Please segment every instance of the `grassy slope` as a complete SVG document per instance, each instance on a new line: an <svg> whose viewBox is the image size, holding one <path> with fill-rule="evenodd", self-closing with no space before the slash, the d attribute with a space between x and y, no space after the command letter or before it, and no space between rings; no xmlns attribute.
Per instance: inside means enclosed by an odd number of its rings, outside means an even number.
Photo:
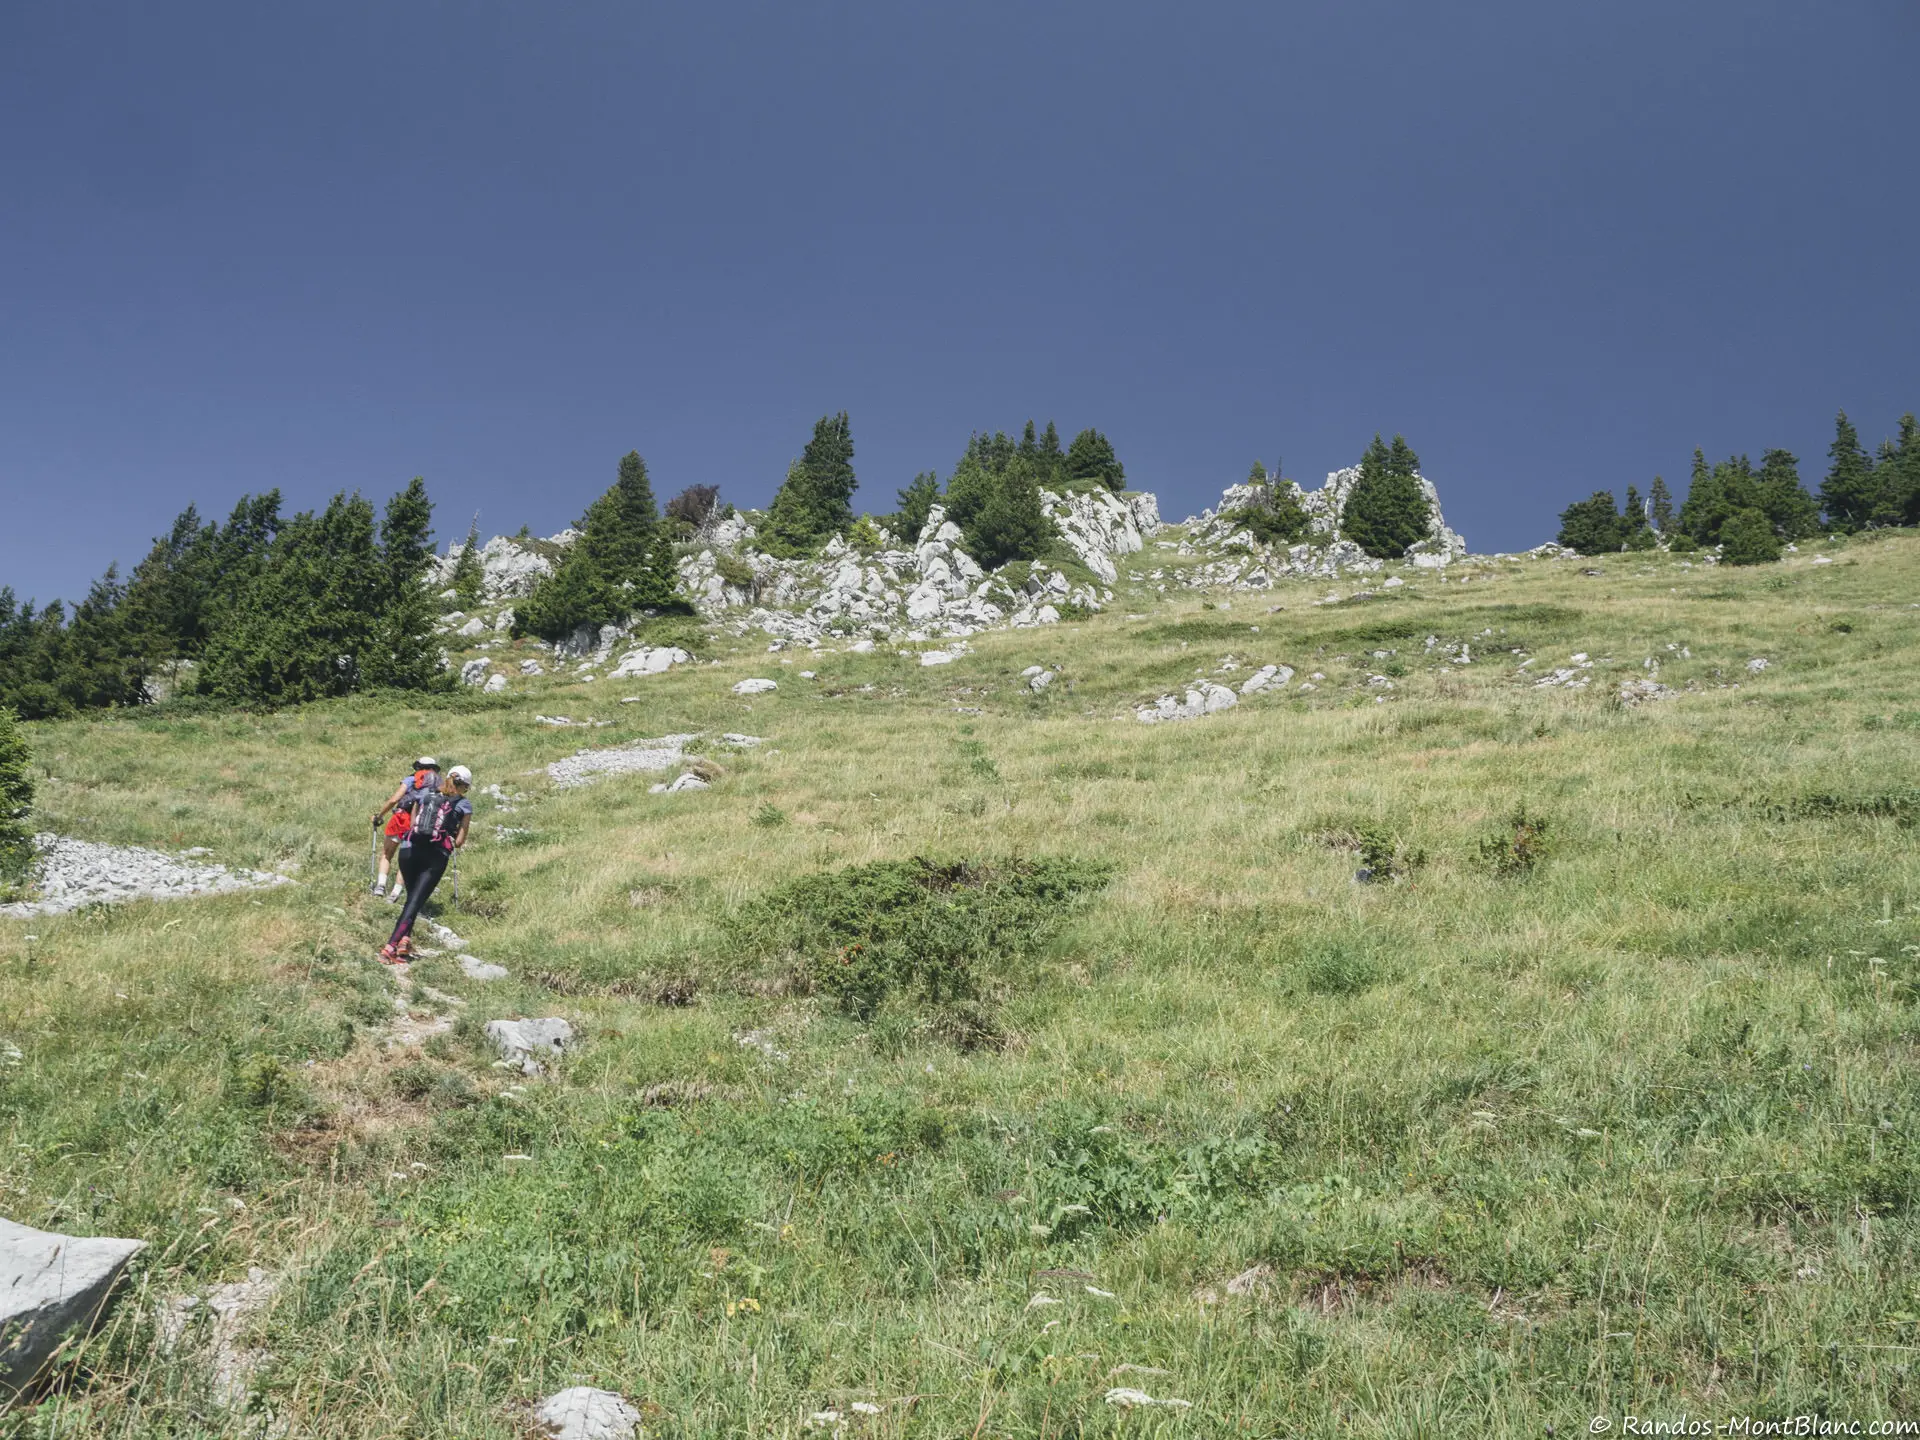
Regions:
<svg viewBox="0 0 1920 1440"><path fill-rule="evenodd" d="M929 1436L1566 1434L1596 1411L1912 1413L1920 1271L1909 1209L1920 1153L1914 1047L1920 895L1910 832L1920 672L1912 610L1920 542L1902 537L1742 573L1623 555L1585 576L1576 563L1475 566L1470 583L1421 577L1377 600L1314 608L1325 582L1209 610L1195 597L1042 632L985 635L958 664L929 670L893 656L735 654L646 682L538 685L434 708L356 702L267 717L145 717L36 728L48 818L70 834L302 864L298 888L0 925L0 1031L25 1057L0 1073L0 1212L33 1224L151 1238L145 1294L270 1266L293 1277L267 1324L275 1402L303 1435L516 1435L515 1402L584 1379L646 1400L657 1434L786 1435L823 1404L884 1403L861 1433ZM1007 989L1008 1048L962 1054L898 1013L866 1028L782 987L727 919L776 882L849 861L1015 852L1110 859L1119 875ZM453 924L515 978L484 988L429 960L418 978L472 998L464 1022L420 1057L378 1051L390 980L370 958L392 912L363 896L365 813L423 746L529 796L501 844L483 802ZM191 1369L156 1357L133 1302L33 1421L36 1435L239 1434L201 1401ZM560 793L526 771L573 749L683 729L768 735L703 795L649 796L643 776ZM1328 678L1196 723L1142 727L1124 710L1232 655ZM476 1035L481 1020L565 1014L588 1038L554 1081L512 1090ZM1521 801L1553 821L1554 856L1527 881L1492 878L1473 852ZM1430 855L1411 885L1363 887L1327 835L1377 822ZM1544 671L1580 650L1602 661L1588 692L1538 691L1514 679L1515 645ZM1608 694L1650 655L1697 694L1625 711ZM1192 1400L1192 1411L1124 1414L1100 1400L1114 1383ZM646 1088L673 1079L719 1087L679 1109L646 1104ZM1257 1263L1273 1270L1264 1293L1197 1299ZM1473 666L1423 659L1426 634L1473 641ZM1029 698L1015 677L1036 660L1064 667L1051 692ZM592 733L534 726L535 710L615 719ZM743 701L727 686L747 674L776 674L779 693ZM770 1028L784 1062L734 1042L746 1027ZM1388 704L1363 685L1398 670Z"/></svg>

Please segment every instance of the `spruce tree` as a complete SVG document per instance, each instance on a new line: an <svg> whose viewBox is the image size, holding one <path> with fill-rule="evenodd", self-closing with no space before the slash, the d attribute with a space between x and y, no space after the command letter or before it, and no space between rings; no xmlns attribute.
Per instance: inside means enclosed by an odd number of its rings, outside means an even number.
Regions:
<svg viewBox="0 0 1920 1440"><path fill-rule="evenodd" d="M771 550L792 555L808 553L836 532L843 532L853 521L851 498L858 485L852 463L854 452L848 413L821 417L799 460L791 468L770 509L765 535Z"/></svg>
<svg viewBox="0 0 1920 1440"><path fill-rule="evenodd" d="M1654 528L1664 535L1673 527L1674 513L1671 493L1661 476L1655 475L1648 497L1651 522Z"/></svg>
<svg viewBox="0 0 1920 1440"><path fill-rule="evenodd" d="M1040 456L1046 471L1045 484L1057 484L1066 478L1066 458L1055 422L1050 419L1041 437L1040 446Z"/></svg>
<svg viewBox="0 0 1920 1440"><path fill-rule="evenodd" d="M564 639L582 625L592 629L626 621L636 610L674 603L671 583L662 584L664 570L655 553L660 523L645 463L636 451L621 459L615 484L592 503L580 524L581 534L553 573L538 585L514 623L516 629L553 641Z"/></svg>
<svg viewBox="0 0 1920 1440"><path fill-rule="evenodd" d="M1252 465L1246 483L1251 486L1264 487L1268 482L1268 473L1262 461L1256 458Z"/></svg>
<svg viewBox="0 0 1920 1440"><path fill-rule="evenodd" d="M33 805L35 785L31 769L31 755L15 714L10 708L0 707L0 887L22 883L27 877L33 858L29 820ZM13 603L11 591L4 593L4 605L10 608Z"/></svg>
<svg viewBox="0 0 1920 1440"><path fill-rule="evenodd" d="M933 506L940 500L940 487L937 471L920 472L907 487L897 491L898 510L887 519L888 527L908 545L916 545Z"/></svg>
<svg viewBox="0 0 1920 1440"><path fill-rule="evenodd" d="M1808 538L1820 534L1819 504L1802 484L1797 467L1797 457L1784 449L1772 448L1764 452L1760 469L1755 479L1754 490L1758 508L1766 514L1777 535L1789 542Z"/></svg>
<svg viewBox="0 0 1920 1440"><path fill-rule="evenodd" d="M1628 485L1620 519L1622 548L1632 551L1643 551L1655 548L1656 538L1649 524L1646 505L1635 486Z"/></svg>
<svg viewBox="0 0 1920 1440"><path fill-rule="evenodd" d="M946 486L946 516L963 530L963 548L983 566L990 569L1016 559L1034 559L1045 553L1056 533L1038 493L1038 465L1001 431L990 437L976 433Z"/></svg>
<svg viewBox="0 0 1920 1440"><path fill-rule="evenodd" d="M1114 492L1124 489L1124 468L1118 458L1110 441L1097 429L1089 428L1079 433L1068 448L1065 466L1066 476L1070 481L1097 482Z"/></svg>
<svg viewBox="0 0 1920 1440"><path fill-rule="evenodd" d="M1398 434L1391 448L1377 434L1363 456L1359 476L1348 494L1340 523L1341 532L1370 555L1385 559L1402 558L1409 546L1428 537L1430 506L1415 475L1418 459Z"/></svg>
<svg viewBox="0 0 1920 1440"><path fill-rule="evenodd" d="M373 506L361 497L338 494L319 515L306 511L278 527L246 589L223 607L207 646L198 682L202 692L233 703L278 706L352 693L381 668L380 631L389 620L390 576L376 540Z"/></svg>
<svg viewBox="0 0 1920 1440"><path fill-rule="evenodd" d="M1596 491L1587 500L1576 502L1561 512L1557 543L1582 555L1594 556L1620 551L1624 537L1624 528L1611 491Z"/></svg>
<svg viewBox="0 0 1920 1440"><path fill-rule="evenodd" d="M1019 450L1022 456L1032 461L1037 461L1040 454L1040 448L1036 426L1034 420L1029 418L1025 423Z"/></svg>
<svg viewBox="0 0 1920 1440"><path fill-rule="evenodd" d="M1898 523L1909 526L1920 524L1920 425L1911 411L1902 416L1899 425L1897 449L1898 466L1895 497L1900 518Z"/></svg>
<svg viewBox="0 0 1920 1440"><path fill-rule="evenodd" d="M1777 561L1781 556L1781 543L1772 523L1763 511L1750 507L1738 510L1728 517L1721 529L1722 561L1735 565L1747 565Z"/></svg>
<svg viewBox="0 0 1920 1440"><path fill-rule="evenodd" d="M1701 449L1696 448L1693 459L1692 474L1687 494L1682 503L1678 518L1678 528L1699 544L1710 545L1718 543L1720 528L1730 512L1722 481L1708 466Z"/></svg>
<svg viewBox="0 0 1920 1440"><path fill-rule="evenodd" d="M1873 523L1879 497L1872 463L1845 411L1837 415L1835 438L1829 449L1830 469L1821 487L1820 500L1828 520L1835 529L1850 532L1866 528Z"/></svg>
<svg viewBox="0 0 1920 1440"><path fill-rule="evenodd" d="M363 683L405 689L424 689L433 686L439 678L437 647L433 643L433 604L425 583L433 551L431 524L432 508L422 477L415 477L405 489L391 497L383 514L380 531L381 563L386 582L383 611L373 644L363 660Z"/></svg>
<svg viewBox="0 0 1920 1440"><path fill-rule="evenodd" d="M456 603L464 608L479 604L484 595L484 568L481 558L476 513L470 523L470 529L450 574L450 588L454 591Z"/></svg>

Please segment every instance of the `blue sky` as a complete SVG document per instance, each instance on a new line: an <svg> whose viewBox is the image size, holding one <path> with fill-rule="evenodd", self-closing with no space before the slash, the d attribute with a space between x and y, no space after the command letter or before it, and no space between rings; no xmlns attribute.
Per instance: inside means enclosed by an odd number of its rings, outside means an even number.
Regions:
<svg viewBox="0 0 1920 1440"><path fill-rule="evenodd" d="M1045 419L1106 430L1129 471L1174 517L1199 509L1259 457L1312 485L1379 431L1404 431L1475 549L1517 548L1551 537L1559 508L1594 489L1684 477L1691 452L1794 448L1816 481L1840 406L1873 443L1920 401L1920 189L1912 177L1919 8L1907 0L1414 4L709 4L107 4L12 0L0 9L0 578L23 596L76 596L111 558L128 567L188 500L222 516L241 492L279 486L300 507L354 487L377 497L425 474L447 537L568 523L638 447L661 493L710 482L739 504L765 503L820 413L851 411L863 505L881 511L917 469L949 469L971 431Z"/></svg>

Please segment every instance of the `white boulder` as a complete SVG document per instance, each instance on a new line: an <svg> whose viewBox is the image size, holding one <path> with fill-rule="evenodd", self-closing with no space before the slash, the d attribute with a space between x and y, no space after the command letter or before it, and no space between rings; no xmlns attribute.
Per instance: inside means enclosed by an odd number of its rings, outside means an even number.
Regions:
<svg viewBox="0 0 1920 1440"><path fill-rule="evenodd" d="M471 686L483 685L491 669L491 662L484 657L478 657L467 661L462 665L460 674L462 683Z"/></svg>
<svg viewBox="0 0 1920 1440"><path fill-rule="evenodd" d="M110 1292L130 1259L147 1245L143 1240L111 1238L83 1238L42 1231L0 1219L0 1397L25 1387L68 1333L90 1329L104 1309Z"/></svg>
<svg viewBox="0 0 1920 1440"><path fill-rule="evenodd" d="M502 693L508 688L508 678L505 674L497 673L490 676L482 687L484 693Z"/></svg>
<svg viewBox="0 0 1920 1440"><path fill-rule="evenodd" d="M544 1400L535 1410L535 1417L554 1440L631 1440L640 1433L642 1413L618 1393L587 1386L576 1386L560 1391Z"/></svg>
<svg viewBox="0 0 1920 1440"><path fill-rule="evenodd" d="M766 693L777 689L777 682L767 678L747 678L732 685L732 693L740 695L750 695Z"/></svg>

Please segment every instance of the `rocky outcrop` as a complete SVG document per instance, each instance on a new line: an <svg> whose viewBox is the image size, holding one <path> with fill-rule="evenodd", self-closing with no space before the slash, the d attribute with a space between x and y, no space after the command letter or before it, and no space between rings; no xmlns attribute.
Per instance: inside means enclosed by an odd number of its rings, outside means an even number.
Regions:
<svg viewBox="0 0 1920 1440"><path fill-rule="evenodd" d="M1006 567L989 575L965 549L962 532L937 505L911 546L881 529L879 547L860 551L838 536L814 559L782 560L752 549L753 528L738 517L711 532L707 547L680 562L681 583L702 615L741 635L755 628L779 640L812 645L830 636L873 641L959 639L990 628L1024 628L1057 623L1064 605L1097 610L1111 599L1118 557L1139 551L1160 520L1153 496L1041 491L1042 503L1066 544L1101 583L1076 582L1064 571L1043 561Z"/></svg>
<svg viewBox="0 0 1920 1440"><path fill-rule="evenodd" d="M496 602L530 595L539 581L553 572L552 553L565 548L578 538L578 532L569 528L542 541L525 540L515 537L497 536L487 541L480 551L482 570L482 592L486 599ZM435 591L442 591L451 584L453 572L464 549L464 544L452 544L444 556L434 556L428 582Z"/></svg>
<svg viewBox="0 0 1920 1440"><path fill-rule="evenodd" d="M535 1419L551 1440L631 1440L640 1432L642 1413L617 1392L585 1386L577 1386L560 1391L544 1400L534 1411Z"/></svg>
<svg viewBox="0 0 1920 1440"><path fill-rule="evenodd" d="M68 1334L89 1329L104 1309L112 1289L130 1259L146 1246L143 1240L107 1238L83 1238L45 1232L0 1219L0 1400L27 1386Z"/></svg>
<svg viewBox="0 0 1920 1440"><path fill-rule="evenodd" d="M1321 488L1308 492L1292 482L1284 482L1308 518L1309 532L1302 542L1286 547L1265 545L1238 520L1239 513L1262 498L1258 488L1244 483L1227 487L1216 506L1187 521L1187 533L1177 547L1180 555L1207 558L1208 563L1178 572L1179 583L1192 588L1266 589L1282 578L1325 578L1379 572L1385 562L1366 553L1358 544L1339 535L1345 509L1360 472L1357 466L1329 473ZM1422 475L1418 478L1429 507L1428 535L1405 552L1407 561L1420 568L1440 568L1466 556L1465 540L1446 525L1436 487Z"/></svg>

